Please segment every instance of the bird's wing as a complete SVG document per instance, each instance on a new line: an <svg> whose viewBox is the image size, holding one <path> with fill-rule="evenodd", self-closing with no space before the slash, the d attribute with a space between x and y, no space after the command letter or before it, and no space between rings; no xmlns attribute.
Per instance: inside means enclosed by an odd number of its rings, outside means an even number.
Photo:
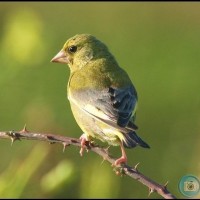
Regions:
<svg viewBox="0 0 200 200"><path fill-rule="evenodd" d="M117 124L122 127L124 127L128 125L130 121L131 116L135 113L137 101L137 95L136 91L132 85L131 86L120 89L118 88L114 88L110 87L108 92L109 92L110 99L111 101L111 110L114 110L115 114L115 120L117 120Z"/></svg>
<svg viewBox="0 0 200 200"><path fill-rule="evenodd" d="M130 86L119 88L110 87L105 89L101 91L93 90L92 89L80 91L78 95L74 95L75 98L72 98L71 97L72 102L74 99L78 102L77 105L86 112L94 117L111 125L114 126L119 125L117 126L123 128L125 127L131 129L137 129L137 126L130 120L132 116L135 112L137 101L137 94L135 89L131 84Z"/></svg>

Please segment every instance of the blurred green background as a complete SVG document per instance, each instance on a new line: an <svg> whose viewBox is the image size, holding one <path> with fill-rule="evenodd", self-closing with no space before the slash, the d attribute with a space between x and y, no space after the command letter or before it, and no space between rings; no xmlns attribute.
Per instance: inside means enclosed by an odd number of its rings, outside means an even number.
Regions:
<svg viewBox="0 0 200 200"><path fill-rule="evenodd" d="M122 2L118 3L110 2L47 2L16 3L0 2L0 58L1 62L0 73L0 130L21 130L26 122L29 130L34 131L55 133L78 138L82 133L72 115L66 95L66 86L69 75L69 68L64 65L50 63L51 58L59 51L66 40L77 33L90 33L105 42L120 64L128 73L137 89L139 97L139 105L136 122L139 127L138 134L151 146L150 150L139 148L127 150L128 158L128 164L132 166L140 162L139 168L141 172L158 182L162 184L169 180L169 190L179 198L183 197L178 190L178 183L181 177L187 174L192 174L200 177L200 162L199 158L200 146L200 35L200 3L196 2L167 3L161 2ZM61 144L50 145L46 143L33 141L17 141L11 148L9 140L0 140L0 198L148 198L148 189L138 182L126 177L116 176L110 165L92 152L86 153L83 158L79 156L79 149L75 147L69 147L63 154ZM117 157L121 153L118 147L112 147L111 152ZM162 198L156 194L152 194L149 198Z"/></svg>

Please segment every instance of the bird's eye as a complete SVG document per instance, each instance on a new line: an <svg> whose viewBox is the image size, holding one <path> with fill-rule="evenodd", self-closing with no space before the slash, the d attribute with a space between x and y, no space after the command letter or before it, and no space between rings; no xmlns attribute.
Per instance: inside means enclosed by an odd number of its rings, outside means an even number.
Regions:
<svg viewBox="0 0 200 200"><path fill-rule="evenodd" d="M76 52L77 48L77 46L73 46L75 45L71 46L68 48L68 50L69 52L74 53Z"/></svg>

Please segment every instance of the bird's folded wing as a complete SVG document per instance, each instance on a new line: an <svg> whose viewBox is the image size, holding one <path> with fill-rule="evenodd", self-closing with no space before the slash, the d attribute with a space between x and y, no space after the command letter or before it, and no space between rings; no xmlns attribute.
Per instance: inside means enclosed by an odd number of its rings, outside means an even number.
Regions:
<svg viewBox="0 0 200 200"><path fill-rule="evenodd" d="M136 106L137 102L137 94L133 86L132 85L127 87L121 88L115 88L113 87L107 88L101 91L98 91L90 89L80 91L72 96L71 101L72 101L83 110L94 117L95 117L111 125L112 126L117 126L123 128L133 129L137 129L137 126L130 120L131 118L135 113Z"/></svg>

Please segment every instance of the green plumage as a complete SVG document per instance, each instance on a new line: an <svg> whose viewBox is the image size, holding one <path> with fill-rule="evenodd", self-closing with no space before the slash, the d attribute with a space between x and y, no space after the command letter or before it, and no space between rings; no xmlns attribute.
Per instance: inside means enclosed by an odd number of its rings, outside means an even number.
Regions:
<svg viewBox="0 0 200 200"><path fill-rule="evenodd" d="M91 136L113 145L120 145L129 148L135 147L137 145L144 147L149 147L135 132L136 128L133 117L135 115L137 103L137 93L128 75L118 64L114 57L109 51L105 44L95 38L95 37L88 34L81 34L73 37L68 40L61 51L53 60L55 62L67 63L69 65L71 74L70 75L67 88L68 98L70 102L73 114L78 124L85 134L86 140L90 140Z"/></svg>

